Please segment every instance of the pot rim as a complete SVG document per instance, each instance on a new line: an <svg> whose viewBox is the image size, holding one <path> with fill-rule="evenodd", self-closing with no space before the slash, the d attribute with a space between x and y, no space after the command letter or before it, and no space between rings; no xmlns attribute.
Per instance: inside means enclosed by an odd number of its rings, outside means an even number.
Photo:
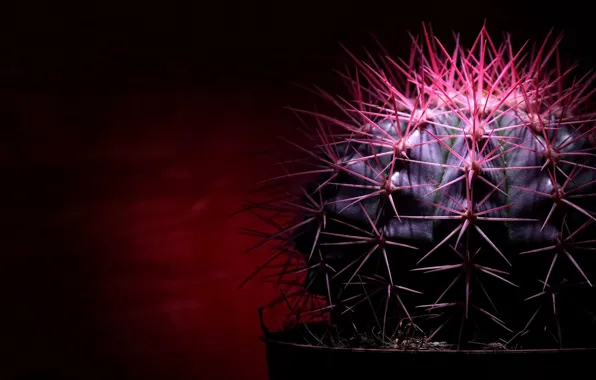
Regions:
<svg viewBox="0 0 596 380"><path fill-rule="evenodd" d="M319 346L297 343L288 342L270 337L261 336L260 340L266 344L279 345L298 348L309 349L333 351L341 351L345 352L349 351L356 352L381 353L427 354L449 354L453 355L472 354L503 354L507 355L522 354L551 354L562 353L585 352L592 352L596 354L596 347L592 348L581 348L539 349L521 349L517 350L513 349L505 350L481 349L477 350L448 350L444 349L430 350L417 350L413 349L409 350L404 349L388 348L384 349L378 348L359 348L343 347Z"/></svg>

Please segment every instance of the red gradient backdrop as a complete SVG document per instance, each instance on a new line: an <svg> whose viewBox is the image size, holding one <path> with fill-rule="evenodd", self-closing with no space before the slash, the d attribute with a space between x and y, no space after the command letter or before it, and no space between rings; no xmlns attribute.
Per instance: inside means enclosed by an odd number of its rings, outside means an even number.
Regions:
<svg viewBox="0 0 596 380"><path fill-rule="evenodd" d="M229 214L240 209L254 183L272 173L273 166L257 152L276 143L275 135L290 118L277 109L261 112L266 99L253 100L249 95L214 93L210 95L161 91L136 91L107 96L85 95L61 97L54 93L26 93L14 100L11 113L21 132L22 146L4 147L11 164L4 192L7 248L2 269L3 286L15 293L9 304L15 320L0 327L8 338L8 375L39 375L52 374L77 378L108 378L123 375L127 378L162 378L265 379L264 346L258 341L260 331L256 308L274 295L272 288L257 281L238 291L237 286L263 258L263 252L244 255L240 252L256 241L237 234L237 226L254 227L258 221L243 214L230 219ZM74 104L78 104L80 117L65 121L65 110ZM77 133L73 126L85 124L87 130Z"/></svg>

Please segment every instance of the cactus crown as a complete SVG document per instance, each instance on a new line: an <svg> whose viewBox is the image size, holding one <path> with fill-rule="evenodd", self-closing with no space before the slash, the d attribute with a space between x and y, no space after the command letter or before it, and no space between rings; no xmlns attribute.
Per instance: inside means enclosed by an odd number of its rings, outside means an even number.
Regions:
<svg viewBox="0 0 596 380"><path fill-rule="evenodd" d="M514 50L509 35L497 46L483 27L469 50L462 48L456 35L454 48L448 50L425 26L422 38L413 38L411 56L406 60L383 57L365 62L354 59L356 68L343 74L351 97L335 97L321 90L322 97L339 107L339 116L298 111L313 118L310 148L289 142L305 158L282 165L286 173L274 179L287 186L273 200L252 208L265 213L276 230L259 243L276 242L273 253L259 271L267 267L276 271L272 275L284 290L277 301L287 306L295 323L323 317L331 327L319 336L310 331L312 344L337 344L341 336L370 336L382 347L403 347L404 342L445 340L459 348L473 348L474 343L497 343L510 347L587 346L594 338L593 295L589 268L593 263L595 210L590 197L595 195L596 175L594 113L589 111L592 76L572 77L573 67L563 68L557 47L561 39L551 41L550 34L542 45Z"/></svg>

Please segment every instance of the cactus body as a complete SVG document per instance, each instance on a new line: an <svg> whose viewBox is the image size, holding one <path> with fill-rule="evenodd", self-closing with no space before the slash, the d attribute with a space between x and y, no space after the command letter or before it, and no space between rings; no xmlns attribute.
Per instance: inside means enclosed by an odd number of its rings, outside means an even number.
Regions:
<svg viewBox="0 0 596 380"><path fill-rule="evenodd" d="M357 62L355 71L345 75L352 93L350 99L325 97L340 106L341 116L336 118L311 113L318 121L312 134L318 139L314 147L302 150L310 160L310 168L293 171L287 178L298 178L302 173L314 174L299 187L296 200L285 199L279 209L296 217L274 236L286 236L299 257L280 274L286 276L307 272L301 283L306 293L324 296L333 325L376 328L382 340L394 342L405 321L435 339L441 334L460 347L477 339L523 344L522 336L532 336L525 344L539 346L588 345L581 337L594 330L589 309L594 303L590 270L594 260L596 210L590 196L596 195L594 114L589 111L591 77L574 78L561 67L555 45L543 44L530 53L514 52L509 40L496 47L484 27L469 51L457 45L450 52L425 30L422 44L415 43L410 61ZM583 321L585 330L574 329Z"/></svg>

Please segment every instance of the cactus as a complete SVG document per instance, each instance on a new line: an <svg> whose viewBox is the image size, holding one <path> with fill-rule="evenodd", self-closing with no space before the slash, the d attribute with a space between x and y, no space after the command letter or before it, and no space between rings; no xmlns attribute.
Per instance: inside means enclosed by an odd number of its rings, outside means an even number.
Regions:
<svg viewBox="0 0 596 380"><path fill-rule="evenodd" d="M483 27L469 50L462 47L456 34L453 48L448 48L424 25L422 37L413 37L410 59L391 59L387 54L361 62L350 52L355 68L339 74L346 80L349 96L333 96L319 88L317 93L337 107L337 115L295 109L296 114L311 118L308 146L286 141L304 157L281 165L285 173L275 178L283 187L271 201L253 205L252 210L268 213L266 219L276 229L256 245L278 241L269 260L252 275L269 267L283 295L276 301L289 307L293 321L302 327L314 318L323 318L329 327L321 334L309 333L312 344L338 344L341 337L373 336L377 346L396 347L415 338L427 344L444 341L456 348L473 348L480 344L531 348L588 346L595 341L594 294L589 272L594 263L596 210L590 199L596 194L595 115L590 109L592 75L574 76L575 66L563 67L558 48L561 38L553 40L549 34L542 45L514 50L510 35L497 45Z"/></svg>

